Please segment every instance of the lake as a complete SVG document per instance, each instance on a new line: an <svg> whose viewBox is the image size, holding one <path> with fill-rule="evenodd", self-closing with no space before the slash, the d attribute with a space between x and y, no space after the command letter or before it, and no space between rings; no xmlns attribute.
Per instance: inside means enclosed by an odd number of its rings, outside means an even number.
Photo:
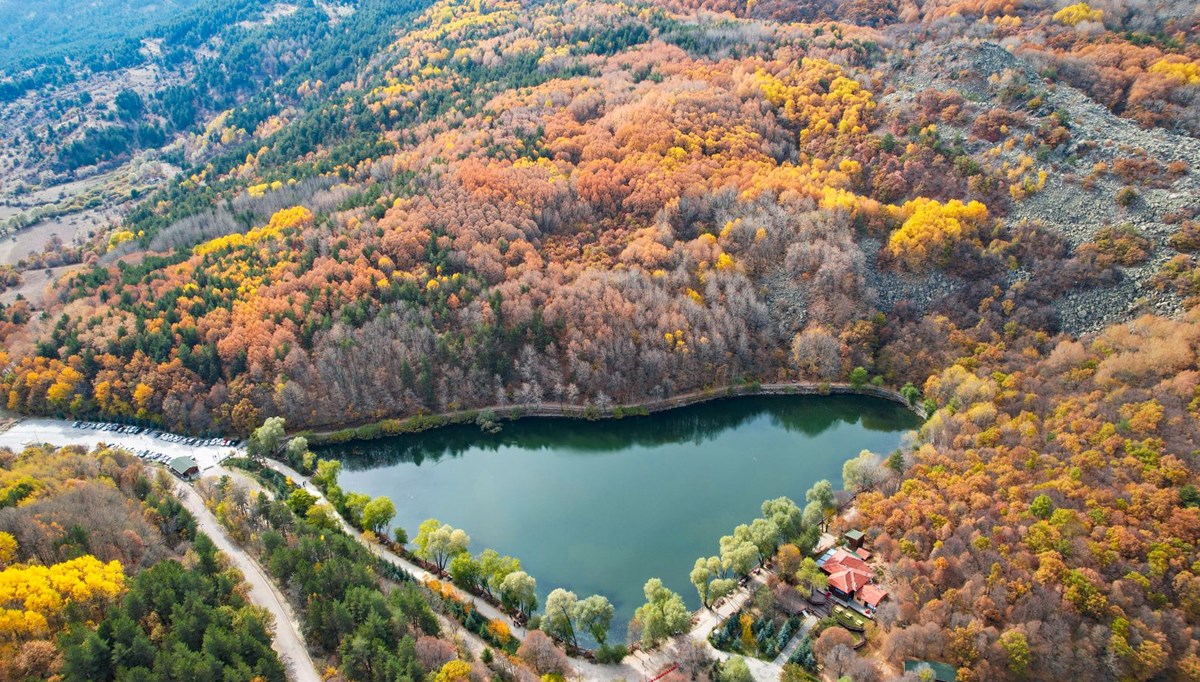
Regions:
<svg viewBox="0 0 1200 682"><path fill-rule="evenodd" d="M697 556L718 554L718 538L759 515L762 500L787 495L803 507L805 491L816 481L827 478L840 488L842 463L865 449L887 455L899 445L904 432L917 427L917 418L900 404L859 396L764 396L723 399L643 417L614 420L529 419L504 423L501 433L487 434L474 425L451 426L419 434L322 448L319 455L343 460L342 490L389 496L397 507L396 521L414 538L418 524L431 516L469 532L473 553L489 547L521 559L524 569L536 578L542 600L555 586L570 589L581 597L599 593L609 598L617 609L610 641L622 641L628 620L644 599L641 588L648 578L659 577L696 609L700 602L687 577Z"/></svg>

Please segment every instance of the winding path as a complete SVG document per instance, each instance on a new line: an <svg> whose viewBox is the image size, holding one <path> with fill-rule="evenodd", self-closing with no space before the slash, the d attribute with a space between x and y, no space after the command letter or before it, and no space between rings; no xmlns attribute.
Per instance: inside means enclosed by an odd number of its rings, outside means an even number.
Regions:
<svg viewBox="0 0 1200 682"><path fill-rule="evenodd" d="M620 664L602 665L579 659L572 659L571 664L580 679L602 681L652 679L662 667L669 664L671 660L663 660L658 651L653 653L627 656ZM344 531L359 542L376 556L408 572L419 581L437 580L446 582L422 567L400 556L378 543L369 541L340 515L335 512L338 521ZM520 641L528 635L528 630L514 623L510 617L479 596L455 588L455 592L460 599L470 602L479 613L489 619L499 619L508 624L513 637ZM326 504L330 504L321 491L304 476L289 466L275 460L266 460L265 465L290 478ZM474 645L470 648L481 651L485 644L471 633L460 627L462 634Z"/></svg>
<svg viewBox="0 0 1200 682"><path fill-rule="evenodd" d="M209 536L220 551L239 569L250 588L249 595L252 602L268 610L275 618L275 631L272 646L280 656L287 670L288 677L295 682L322 682L300 632L300 628L288 603L256 561L228 537L224 528L207 508L198 494L190 485L178 484L175 490L176 496L195 518L200 529Z"/></svg>
<svg viewBox="0 0 1200 682"><path fill-rule="evenodd" d="M191 486L180 483L175 486L175 495L195 518L199 528L211 538L216 546L242 574L249 587L249 599L272 614L275 622L272 647L279 655L292 682L322 682L310 656L299 625L287 601L255 560L229 538L224 528L207 508L198 494ZM170 444L131 434L74 429L68 421L43 419L16 421L0 432L0 446L18 451L29 442L48 442L57 446L82 445L91 448L104 444L115 445L131 451L145 447L147 442L160 449L169 450Z"/></svg>
<svg viewBox="0 0 1200 682"><path fill-rule="evenodd" d="M358 541L376 556L408 572L421 582L432 580L446 581L418 565L396 554L380 544L366 539L362 533L349 524L346 520L326 498L322 492L304 476L289 466L274 460L266 460L265 465L292 479L292 481L303 485L304 489L317 497L319 501L330 505L334 509L339 524L346 533ZM512 622L509 617L494 606L478 596L459 590L455 590L459 598L471 602L476 610L489 619L500 619L509 624L512 635L522 641L527 634L526 630Z"/></svg>

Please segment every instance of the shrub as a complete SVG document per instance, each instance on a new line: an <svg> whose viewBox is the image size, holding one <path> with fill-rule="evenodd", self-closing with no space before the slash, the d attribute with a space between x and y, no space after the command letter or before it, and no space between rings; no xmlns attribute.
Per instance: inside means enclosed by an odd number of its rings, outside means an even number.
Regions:
<svg viewBox="0 0 1200 682"><path fill-rule="evenodd" d="M604 644L596 652L595 657L596 661L601 664L616 664L621 662L628 653L627 647L623 645L610 645Z"/></svg>
<svg viewBox="0 0 1200 682"><path fill-rule="evenodd" d="M1184 220L1178 232L1172 234L1169 240L1169 245L1178 251L1189 252L1200 250L1200 221L1188 220Z"/></svg>
<svg viewBox="0 0 1200 682"><path fill-rule="evenodd" d="M1129 207L1137 200L1138 196L1137 192L1131 187L1126 186L1119 190L1116 195L1116 202L1123 207Z"/></svg>
<svg viewBox="0 0 1200 682"><path fill-rule="evenodd" d="M850 373L849 377L851 385L855 388L861 388L866 384L868 377L868 372L863 366L856 366Z"/></svg>
<svg viewBox="0 0 1200 682"><path fill-rule="evenodd" d="M1139 231L1131 225L1123 225L1116 227L1109 226L1102 229L1096 234L1095 243L1100 253L1113 259L1113 261L1123 266L1132 266L1145 262L1149 257L1149 252L1152 248L1150 241Z"/></svg>

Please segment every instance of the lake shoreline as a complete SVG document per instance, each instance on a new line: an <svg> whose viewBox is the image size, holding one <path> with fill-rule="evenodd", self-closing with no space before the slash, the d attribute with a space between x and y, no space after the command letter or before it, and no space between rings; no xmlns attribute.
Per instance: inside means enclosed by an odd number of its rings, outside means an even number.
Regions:
<svg viewBox="0 0 1200 682"><path fill-rule="evenodd" d="M303 430L293 435L306 437L310 445L321 446L373 440L402 435L419 433L446 426L477 422L513 421L534 418L559 418L595 421L648 415L732 397L811 395L815 396L848 395L872 397L899 404L923 421L929 417L922 405L911 403L895 389L868 385L857 387L847 383L813 382L784 382L764 384L751 383L685 393L671 397L603 408L593 405L569 405L562 403L539 403L493 406L435 414L386 419L360 425L327 430Z"/></svg>
<svg viewBox="0 0 1200 682"><path fill-rule="evenodd" d="M821 479L840 489L846 461L866 451L884 456L902 447L919 420L898 401L809 389L779 386L764 389L779 396L687 396L688 406L639 418L608 421L547 417L506 422L500 434L471 422L401 437L312 448L317 457L342 462L337 481L342 490L393 500L397 511L392 524L406 529L409 537L432 517L470 534L472 553L488 548L520 558L522 569L537 577L540 601L558 586L580 595L603 594L614 605L614 633L620 636L644 597L644 581L657 576L692 608L699 606L694 588L687 579L697 557L715 553L719 537L760 514L764 499L803 499L806 490Z"/></svg>

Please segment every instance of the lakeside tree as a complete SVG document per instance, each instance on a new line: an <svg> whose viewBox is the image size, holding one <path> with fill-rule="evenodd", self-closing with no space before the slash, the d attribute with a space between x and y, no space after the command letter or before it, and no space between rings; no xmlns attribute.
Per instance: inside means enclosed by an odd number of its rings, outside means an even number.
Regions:
<svg viewBox="0 0 1200 682"><path fill-rule="evenodd" d="M578 601L575 593L561 588L557 588L548 594L543 607L543 612L540 629L552 637L576 647L578 646L575 621L575 611Z"/></svg>
<svg viewBox="0 0 1200 682"><path fill-rule="evenodd" d="M471 556L469 552L462 552L457 554L450 560L448 570L452 580L455 584L469 591L480 591L485 580L480 562Z"/></svg>
<svg viewBox="0 0 1200 682"><path fill-rule="evenodd" d="M689 577L691 582L696 588L702 605L708 608L716 601L731 593L736 587L736 581L730 578L725 577L727 569L719 556L697 558Z"/></svg>
<svg viewBox="0 0 1200 682"><path fill-rule="evenodd" d="M285 452L287 460L292 466L304 468L305 457L309 454L307 437L297 436L286 441Z"/></svg>
<svg viewBox="0 0 1200 682"><path fill-rule="evenodd" d="M793 500L787 497L781 497L762 502L761 510L763 517L771 522L775 526L779 538L785 540L795 540L803 531L803 513Z"/></svg>
<svg viewBox="0 0 1200 682"><path fill-rule="evenodd" d="M352 492L345 495L342 501L342 507L346 516L348 521L355 527L363 527L363 511L372 498L369 495L357 492Z"/></svg>
<svg viewBox="0 0 1200 682"><path fill-rule="evenodd" d="M803 514L803 524L809 528L818 528L823 525L828 516L836 510L836 498L832 484L827 480L822 479L809 488L805 496L807 502Z"/></svg>
<svg viewBox="0 0 1200 682"><path fill-rule="evenodd" d="M419 525L417 537L413 540L417 547L416 555L421 558L434 564L440 571L444 571L450 558L460 553L465 552L470 541L470 537L463 530L454 528L437 520L431 518ZM391 511L394 515L394 506Z"/></svg>
<svg viewBox="0 0 1200 682"><path fill-rule="evenodd" d="M593 595L580 601L573 592L558 588L549 594L544 605L540 629L559 640L578 647L578 633L584 631L591 635L595 641L603 647L606 643L608 631L614 614L614 609L609 600L601 595Z"/></svg>
<svg viewBox="0 0 1200 682"><path fill-rule="evenodd" d="M644 648L651 649L657 646L669 637L685 632L690 625L690 613L680 596L664 586L660 579L652 578L644 585L644 593L647 601L635 611L634 619L641 633L640 637Z"/></svg>
<svg viewBox="0 0 1200 682"><path fill-rule="evenodd" d="M489 596L499 593L502 584L507 576L522 569L519 559L509 556L503 556L491 549L485 549L478 557L479 568L482 577L481 586Z"/></svg>
<svg viewBox="0 0 1200 682"><path fill-rule="evenodd" d="M732 568L741 575L749 573L755 562L760 564L775 553L780 533L774 523L766 519L754 519L750 524L741 524L734 528L733 535L721 538L722 555L723 559L727 558ZM751 550L750 565L746 565L745 555L747 546ZM728 545L729 549L728 557L725 550Z"/></svg>
<svg viewBox="0 0 1200 682"><path fill-rule="evenodd" d="M833 511L836 507L836 501L834 489L832 485L828 480L822 479L813 484L806 493L806 501L810 503L818 503L821 509L827 512Z"/></svg>
<svg viewBox="0 0 1200 682"><path fill-rule="evenodd" d="M856 457L848 460L843 464L843 478L845 489L850 492L856 493L873 488L886 478L886 470L879 456L867 450L862 450Z"/></svg>
<svg viewBox="0 0 1200 682"><path fill-rule="evenodd" d="M774 554L778 546L780 534L779 530L773 521L767 519L759 518L754 520L747 526L740 526L735 529L735 536L740 528L745 528L746 536L755 547L758 555L759 564L763 563Z"/></svg>
<svg viewBox="0 0 1200 682"><path fill-rule="evenodd" d="M323 490L325 490L330 486L336 484L342 467L341 462L337 460L331 460L321 459L317 461L315 473L310 477L313 483Z"/></svg>
<svg viewBox="0 0 1200 682"><path fill-rule="evenodd" d="M502 604L507 608L515 610L522 615L528 617L537 607L538 601L536 595L536 580L525 572L520 570L516 570L506 575L500 584L499 593Z"/></svg>
<svg viewBox="0 0 1200 682"><path fill-rule="evenodd" d="M866 384L869 377L868 371L863 366L857 366L849 373L849 379L852 387L856 389L862 389Z"/></svg>
<svg viewBox="0 0 1200 682"><path fill-rule="evenodd" d="M248 440L246 447L247 454L252 459L259 460L277 455L280 450L286 436L285 427L285 419L281 417L270 417L263 421L262 425L255 429Z"/></svg>
<svg viewBox="0 0 1200 682"><path fill-rule="evenodd" d="M575 607L574 615L579 628L588 632L597 643L602 647L606 646L608 634L615 611L610 601L602 595L593 595L578 601Z"/></svg>
<svg viewBox="0 0 1200 682"><path fill-rule="evenodd" d="M387 496L378 496L364 506L362 512L362 527L377 534L382 533L383 529L389 524L396 514L396 510L392 501ZM464 552L469 539L463 533L464 539L455 540L452 533L452 546L461 541L461 545Z"/></svg>
<svg viewBox="0 0 1200 682"><path fill-rule="evenodd" d="M743 534L739 536L735 529L735 534L721 537L719 541L721 565L729 568L735 575L743 577L748 575L753 570L758 553L757 547Z"/></svg>

